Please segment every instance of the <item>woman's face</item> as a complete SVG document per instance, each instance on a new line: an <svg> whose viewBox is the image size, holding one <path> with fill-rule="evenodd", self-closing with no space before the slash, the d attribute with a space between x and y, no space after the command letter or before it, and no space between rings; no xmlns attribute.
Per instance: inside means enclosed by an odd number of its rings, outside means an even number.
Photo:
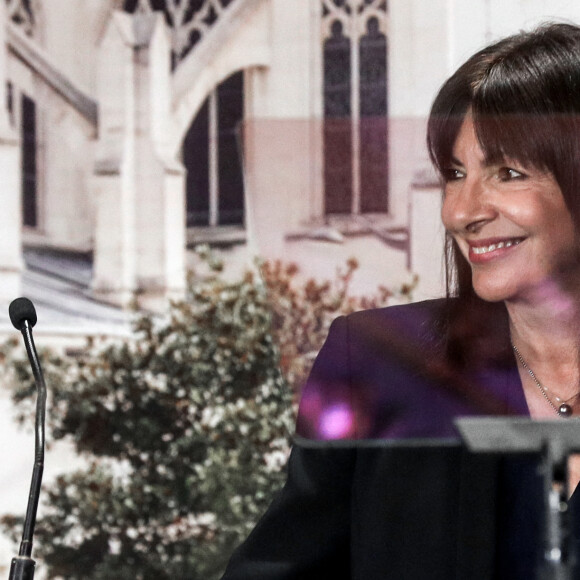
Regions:
<svg viewBox="0 0 580 580"><path fill-rule="evenodd" d="M452 164L446 176L445 193L442 211L443 225L453 237L471 267L474 291L483 299L490 301L531 299L550 277L558 263L573 251L575 236L572 218L566 206L560 188L552 175L532 167L523 167L521 163L504 160L498 163L488 164L479 145L471 118L468 114L462 125L454 146Z"/></svg>

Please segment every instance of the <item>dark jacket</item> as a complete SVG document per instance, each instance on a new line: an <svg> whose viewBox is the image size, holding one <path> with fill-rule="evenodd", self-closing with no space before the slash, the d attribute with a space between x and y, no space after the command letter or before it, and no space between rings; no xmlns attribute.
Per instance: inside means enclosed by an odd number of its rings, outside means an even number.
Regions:
<svg viewBox="0 0 580 580"><path fill-rule="evenodd" d="M539 457L476 455L467 452L461 444L453 421L456 417L489 414L489 410L525 416L529 414L514 358L474 366L461 374L442 363L442 338L438 330L444 301L426 302L362 312L335 320L302 394L297 427L297 439L287 466L287 484L244 544L234 554L223 580L310 580L326 578L337 580L427 580L478 579L533 580L542 554L542 483L537 467ZM357 446L328 440L338 438L357 439ZM570 503L573 517L579 499L575 493ZM574 518L574 535L580 537L579 518Z"/></svg>

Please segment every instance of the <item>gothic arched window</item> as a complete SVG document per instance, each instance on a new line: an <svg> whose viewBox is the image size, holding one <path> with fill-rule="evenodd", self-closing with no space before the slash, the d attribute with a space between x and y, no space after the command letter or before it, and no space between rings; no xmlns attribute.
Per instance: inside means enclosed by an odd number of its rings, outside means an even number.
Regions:
<svg viewBox="0 0 580 580"><path fill-rule="evenodd" d="M388 211L387 39L386 35L387 13L387 0L322 0L323 14L324 102L324 198L326 214L355 214Z"/></svg>
<svg viewBox="0 0 580 580"><path fill-rule="evenodd" d="M351 159L352 145L351 104L350 94L351 86L350 39L344 35L341 21L333 21L331 35L324 43L324 159L325 207L327 213L350 213L352 193L352 166Z"/></svg>
<svg viewBox="0 0 580 580"><path fill-rule="evenodd" d="M387 100L386 88L387 78L386 60L387 50L386 36L380 32L377 19L373 17L367 21L367 31L360 39L360 77L359 81L360 103L360 207L361 212L379 212L387 210L387 196L388 170L387 155L388 151Z"/></svg>
<svg viewBox="0 0 580 580"><path fill-rule="evenodd" d="M243 72L237 72L219 85L208 97L201 108L186 135L183 146L183 161L187 171L186 191L187 207L187 223L188 227L199 226L244 225L244 191L242 169L240 138L238 128L243 118Z"/></svg>

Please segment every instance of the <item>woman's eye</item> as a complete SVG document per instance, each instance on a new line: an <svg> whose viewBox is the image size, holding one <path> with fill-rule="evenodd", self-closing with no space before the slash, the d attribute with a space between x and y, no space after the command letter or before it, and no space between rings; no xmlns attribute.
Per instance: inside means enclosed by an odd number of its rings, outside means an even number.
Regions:
<svg viewBox="0 0 580 580"><path fill-rule="evenodd" d="M448 168L443 171L443 177L446 182L454 181L464 178L465 174L462 170L455 168Z"/></svg>
<svg viewBox="0 0 580 580"><path fill-rule="evenodd" d="M522 179L526 176L523 173L512 168L506 167L502 167L498 172L498 176L501 181L510 181L516 179Z"/></svg>

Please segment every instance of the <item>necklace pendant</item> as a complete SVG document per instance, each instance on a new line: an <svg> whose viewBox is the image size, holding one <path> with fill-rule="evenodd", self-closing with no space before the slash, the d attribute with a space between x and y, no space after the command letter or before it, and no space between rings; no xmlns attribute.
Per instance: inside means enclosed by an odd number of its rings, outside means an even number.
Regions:
<svg viewBox="0 0 580 580"><path fill-rule="evenodd" d="M564 403L559 406L558 410L558 414L563 417L571 417L573 413L572 407L569 405L565 403Z"/></svg>

